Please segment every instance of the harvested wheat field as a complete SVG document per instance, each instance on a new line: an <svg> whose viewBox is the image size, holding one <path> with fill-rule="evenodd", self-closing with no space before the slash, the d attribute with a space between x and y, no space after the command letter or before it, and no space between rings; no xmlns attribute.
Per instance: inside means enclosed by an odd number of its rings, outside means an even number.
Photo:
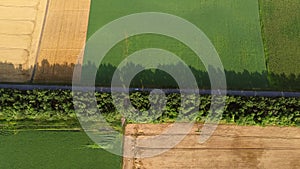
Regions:
<svg viewBox="0 0 300 169"><path fill-rule="evenodd" d="M39 42L41 38L42 34L43 25L45 18L47 7L48 0L1 0L0 3L0 82L26 82L30 80L35 62L38 54Z"/></svg>
<svg viewBox="0 0 300 169"><path fill-rule="evenodd" d="M19 82L17 83L33 82L37 83L44 82L70 82L73 74L74 64L81 63L78 59L81 55L85 44L90 4L90 0L0 0L0 82Z"/></svg>
<svg viewBox="0 0 300 169"><path fill-rule="evenodd" d="M166 169L170 168L175 169L179 168L184 169L213 168L295 168L293 169L300 168L300 164L299 160L300 156L300 128L286 127L255 127L227 125L219 125L217 129L206 143L202 144L198 143L199 137L199 129L201 126L195 125L193 129L178 145L166 152L154 157L138 159L140 158L128 159L130 158L124 158L123 163L123 169ZM126 135L134 136L137 140L152 137L159 134L171 126L172 124L134 124L126 126ZM131 149L137 153L136 157L142 156L143 151L147 151L147 147L141 147L137 144L134 145L134 148L126 146L126 142L124 149ZM152 147L152 150L148 148L148 151L155 151L158 149L164 149L164 145L157 145L157 147Z"/></svg>

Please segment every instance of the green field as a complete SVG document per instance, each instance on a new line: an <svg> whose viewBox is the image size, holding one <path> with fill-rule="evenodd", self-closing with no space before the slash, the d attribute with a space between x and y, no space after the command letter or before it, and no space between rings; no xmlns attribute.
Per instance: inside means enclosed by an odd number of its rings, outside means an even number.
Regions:
<svg viewBox="0 0 300 169"><path fill-rule="evenodd" d="M54 169L98 169L96 168L105 169L116 169L121 168L121 157L113 155L101 149L97 149L89 148L89 146L94 144L84 132L50 131L21 131L16 134L8 135L3 135L0 130L0 168L3 169Z"/></svg>
<svg viewBox="0 0 300 169"><path fill-rule="evenodd" d="M176 15L185 19L196 25L207 35L214 45L220 56L225 69L228 87L234 89L298 90L300 82L300 47L300 11L300 0L294 0L283 1L277 0L155 0L147 1L137 0L92 0L88 33L87 38L91 37L99 28L112 21L126 15L142 12L161 12ZM121 168L122 159L99 148L93 147L94 143L84 132L56 131L42 131L32 130L45 125L44 129L80 128L74 110L72 91L48 91L44 90L24 91L0 89L0 119L1 125L14 124L20 125L15 132L0 130L0 168L50 169L54 168L73 169L88 168L115 169ZM221 123L247 125L266 125L299 126L299 98L240 97L228 97L226 110ZM174 39L163 36L149 34L127 38L124 32L124 40L111 49L106 56L98 77L97 82L106 85L110 85L110 80L117 65L125 58L134 52L146 48L160 48L168 50L179 56L191 67L198 81L207 80L206 70L198 58L188 47ZM106 119L115 127L120 127L120 121L121 115L115 110L110 94L96 94L99 109L107 113ZM147 85L156 87L172 81L172 77L166 77L166 74L154 73L150 71L139 74L132 83L141 88L140 79ZM173 122L177 115L179 104L176 94L170 94L166 109L161 117L151 123ZM133 93L132 101L141 110L149 108L148 94ZM202 97L199 107L199 116L197 120L202 123L207 114L210 103L209 96ZM210 84L203 82L199 83L201 88L208 88ZM157 74L161 75L161 79L154 79ZM152 116L145 114L146 120ZM81 98L88 99L88 95ZM87 105L81 105L84 109Z"/></svg>
<svg viewBox="0 0 300 169"><path fill-rule="evenodd" d="M279 74L284 73L288 75L291 74L300 74L300 67L299 69L300 61L300 43L299 39L300 35L300 0L279 1L265 0L261 0L262 19L264 27L263 31L265 35L266 49L268 53L268 67L270 71Z"/></svg>
<svg viewBox="0 0 300 169"><path fill-rule="evenodd" d="M201 29L209 38L212 42L220 56L222 62L226 71L229 88L262 88L267 86L267 79L264 73L267 69L266 68L260 25L258 1L248 0L243 1L237 0L226 0L228 1L214 0L207 1L201 0L189 0L185 1L179 0L154 0L150 1L130 0L119 1L115 0L110 1L98 0L92 0L88 34L88 38L96 31L103 26L108 23L123 16L135 13L152 11L172 14L183 18L189 21ZM160 48L169 50L179 56L189 65L199 71L205 70L202 64L195 54L186 46L179 42L173 39L157 35L144 35L127 38L124 32L124 41L115 46L106 56L104 63L107 63L116 66L127 56L134 52L144 48ZM248 83L232 84L233 80L238 81L245 79L252 81ZM255 79L260 74L260 80Z"/></svg>
<svg viewBox="0 0 300 169"><path fill-rule="evenodd" d="M260 0L261 13L261 17L263 25L263 30L268 69L270 74L274 75L270 77L271 82L279 87L283 87L290 86L290 88L295 88L299 89L300 80L300 67L299 69L300 61L300 18L300 1L298 0L279 1L271 0Z"/></svg>

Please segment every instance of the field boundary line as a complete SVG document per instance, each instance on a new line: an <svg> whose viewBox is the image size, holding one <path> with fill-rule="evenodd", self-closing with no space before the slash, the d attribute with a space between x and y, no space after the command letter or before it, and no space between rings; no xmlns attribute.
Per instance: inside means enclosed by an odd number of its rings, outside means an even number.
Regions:
<svg viewBox="0 0 300 169"><path fill-rule="evenodd" d="M250 97L254 96L261 97L300 97L300 92L278 91L267 91L235 90L227 90L227 95L232 96L241 96ZM29 84L0 84L0 89L7 89L28 90L72 90L72 86L66 85L49 85ZM122 91L122 88L112 88L114 89L107 87L95 87L95 91L99 92L108 93L112 91L112 90L117 91ZM132 92L149 92L153 90L152 88L130 88L129 91ZM166 94L173 93L180 93L180 89L162 89ZM200 88L199 93L201 95L208 95L212 93L214 91L210 90L201 90ZM92 88L88 87L80 86L81 87L76 87L74 88L78 91L87 91L91 89ZM182 91L182 93L189 93L194 90L192 90L187 89ZM222 90L217 91L222 93Z"/></svg>

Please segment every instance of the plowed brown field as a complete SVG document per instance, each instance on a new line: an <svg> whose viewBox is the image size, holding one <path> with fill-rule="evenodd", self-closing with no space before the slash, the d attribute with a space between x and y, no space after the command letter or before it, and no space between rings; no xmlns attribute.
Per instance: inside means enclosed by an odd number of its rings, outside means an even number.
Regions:
<svg viewBox="0 0 300 169"><path fill-rule="evenodd" d="M214 168L273 168L292 168L296 169L300 168L300 128L284 127L267 127L223 125L219 125L217 129L212 136L206 143L202 144L198 143L199 135L198 129L202 126L195 125L192 131L178 145L166 152L154 157L141 159L137 158L130 159L128 158L124 158L123 169L170 169L183 169ZM126 126L126 135L135 135L137 140L151 137L160 133L172 125L170 124L161 124L157 125L151 124L134 124ZM148 149L135 144L133 149L137 150L137 157L142 155L143 150ZM157 145L157 147L152 147L152 150L163 149L164 145ZM127 150L133 147L125 147Z"/></svg>

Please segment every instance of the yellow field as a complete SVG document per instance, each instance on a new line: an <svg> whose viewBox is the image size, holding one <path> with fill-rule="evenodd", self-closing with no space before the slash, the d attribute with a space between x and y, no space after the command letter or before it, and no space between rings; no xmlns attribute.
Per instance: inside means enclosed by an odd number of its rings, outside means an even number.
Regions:
<svg viewBox="0 0 300 169"><path fill-rule="evenodd" d="M63 76L60 78L69 81L72 76L73 71L68 71L54 67L57 65L68 65L76 63L83 49L86 38L89 10L90 4L90 0L0 0L0 82L28 82L33 76L34 82L57 81L59 75ZM49 69L45 70L41 68L42 63L49 63ZM34 69L36 62L38 66Z"/></svg>
<svg viewBox="0 0 300 169"><path fill-rule="evenodd" d="M29 81L31 77L32 71L38 52L39 40L41 36L46 10L47 0L1 0L0 3L0 64L1 62L0 71L0 82L20 82Z"/></svg>

